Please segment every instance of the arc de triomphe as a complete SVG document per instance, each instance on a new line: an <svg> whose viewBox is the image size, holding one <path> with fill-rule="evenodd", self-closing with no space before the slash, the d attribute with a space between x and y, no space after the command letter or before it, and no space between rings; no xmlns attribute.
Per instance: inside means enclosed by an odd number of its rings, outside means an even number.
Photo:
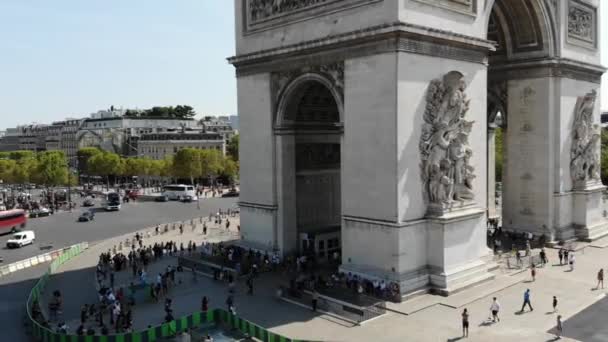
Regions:
<svg viewBox="0 0 608 342"><path fill-rule="evenodd" d="M504 131L503 228L546 235L550 240L593 239L608 233L601 197L603 187L599 179L599 93L601 73L599 43L599 0L236 0L236 56L228 60L236 67L241 135L241 224L245 243L260 249L278 251L283 254L312 252L326 262L339 262L343 271L399 282L402 293L427 286L446 294L492 277L488 270L491 264L486 241L486 219L494 213L493 132L499 112Z"/></svg>

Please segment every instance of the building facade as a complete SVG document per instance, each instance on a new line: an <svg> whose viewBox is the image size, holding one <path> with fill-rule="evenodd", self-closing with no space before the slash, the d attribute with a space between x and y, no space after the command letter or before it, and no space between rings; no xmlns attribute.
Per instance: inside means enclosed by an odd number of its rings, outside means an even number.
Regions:
<svg viewBox="0 0 608 342"><path fill-rule="evenodd" d="M503 175L503 229L543 235L547 240L592 239L608 234L608 223L602 213L601 194L604 188L599 179L599 106L595 104L603 71L598 46L599 0L485 0L357 0L287 1L275 7L269 0L236 0L236 56L228 59L236 68L240 129L240 200L242 232L250 246L287 253L306 253L308 246L328 243L321 238L327 231L339 230L342 270L370 278L387 279L398 284L402 294L427 286L444 295L491 278L486 223L494 202L494 130L497 113L503 113L505 164Z"/></svg>
<svg viewBox="0 0 608 342"><path fill-rule="evenodd" d="M194 129L198 127L198 122L193 119L148 118L135 117L131 118L119 116L112 116L100 118L90 118L84 120L77 134L78 148L89 147L98 147L106 151L116 153L123 155L130 155L135 156L140 154L138 150L138 141L142 134L159 133L179 129Z"/></svg>
<svg viewBox="0 0 608 342"><path fill-rule="evenodd" d="M14 151L19 149L19 137L21 134L21 128L7 128L3 136L0 140L0 152L7 152Z"/></svg>
<svg viewBox="0 0 608 342"><path fill-rule="evenodd" d="M178 151L185 148L204 149L212 149L219 150L224 156L226 152L226 143L222 134L216 133L206 133L198 131L175 131L171 132L143 134L139 139L138 144L139 156L141 156L159 160L174 156Z"/></svg>

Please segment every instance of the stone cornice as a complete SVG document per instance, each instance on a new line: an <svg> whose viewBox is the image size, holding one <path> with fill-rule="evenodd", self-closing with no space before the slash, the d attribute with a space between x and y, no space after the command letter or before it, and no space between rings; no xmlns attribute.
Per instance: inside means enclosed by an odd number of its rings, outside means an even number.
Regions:
<svg viewBox="0 0 608 342"><path fill-rule="evenodd" d="M356 56L393 51L399 51L417 53L482 63L487 63L488 52L495 49L494 42L447 31L401 22L395 22L322 38L236 56L228 58L228 62L236 66L237 72L244 71L248 68L261 67L280 59L285 63L286 59L305 55L322 54L338 54L350 56Z"/></svg>
<svg viewBox="0 0 608 342"><path fill-rule="evenodd" d="M510 63L498 66L491 66L489 74L492 81L517 79L524 79L548 77L561 77L601 84L601 75L608 69L600 65L587 63L564 58L552 58L548 59L529 60Z"/></svg>

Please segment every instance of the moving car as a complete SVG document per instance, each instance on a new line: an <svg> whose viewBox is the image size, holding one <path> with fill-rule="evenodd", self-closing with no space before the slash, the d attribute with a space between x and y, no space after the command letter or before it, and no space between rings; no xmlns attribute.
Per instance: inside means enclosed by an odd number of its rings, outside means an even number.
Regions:
<svg viewBox="0 0 608 342"><path fill-rule="evenodd" d="M46 208L42 207L40 208L31 210L29 214L29 217L32 218L45 217L50 215L50 210Z"/></svg>
<svg viewBox="0 0 608 342"><path fill-rule="evenodd" d="M94 201L92 199L88 198L84 200L82 206L85 207L90 207L94 206Z"/></svg>
<svg viewBox="0 0 608 342"><path fill-rule="evenodd" d="M235 190L231 190L226 193L222 194L222 197L239 197L239 192Z"/></svg>
<svg viewBox="0 0 608 342"><path fill-rule="evenodd" d="M168 196L164 195L160 195L162 196L157 196L155 199L156 202L168 202L169 200Z"/></svg>
<svg viewBox="0 0 608 342"><path fill-rule="evenodd" d="M29 230L28 231L24 231L14 234L12 238L8 240L6 244L7 248L18 248L29 244L33 244L33 243L35 239L35 234L33 231Z"/></svg>
<svg viewBox="0 0 608 342"><path fill-rule="evenodd" d="M90 211L86 211L81 214L78 219L78 222L86 222L93 221L95 216L94 212Z"/></svg>

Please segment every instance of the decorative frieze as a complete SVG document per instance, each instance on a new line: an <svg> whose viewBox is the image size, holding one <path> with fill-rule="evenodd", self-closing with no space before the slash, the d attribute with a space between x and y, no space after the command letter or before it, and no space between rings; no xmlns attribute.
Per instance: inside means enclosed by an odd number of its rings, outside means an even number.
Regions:
<svg viewBox="0 0 608 342"><path fill-rule="evenodd" d="M600 141L599 126L593 122L593 116L597 94L595 90L578 98L576 105L571 149L571 157L570 170L574 189L584 189L589 182L596 183L600 181L600 160L599 156L600 150Z"/></svg>
<svg viewBox="0 0 608 342"><path fill-rule="evenodd" d="M465 14L473 16L476 16L477 12L477 0L415 0L415 1L438 7Z"/></svg>
<svg viewBox="0 0 608 342"><path fill-rule="evenodd" d="M459 208L472 203L474 196L472 182L475 177L473 167L469 164L473 152L469 145L468 139L474 122L465 120L465 116L469 109L469 101L465 93L466 84L461 73L453 70L441 79L433 80L428 88L426 98L426 105L420 143L421 163L421 172L424 196L428 203L429 207L427 212L432 216L441 216L452 208Z"/></svg>
<svg viewBox="0 0 608 342"><path fill-rule="evenodd" d="M570 0L568 8L568 42L577 45L595 49L597 46L597 9L590 4L579 0Z"/></svg>
<svg viewBox="0 0 608 342"><path fill-rule="evenodd" d="M243 0L245 12L243 13L246 24L246 31L248 32L271 28L319 16L323 16L332 13L368 3L377 2L383 0Z"/></svg>

